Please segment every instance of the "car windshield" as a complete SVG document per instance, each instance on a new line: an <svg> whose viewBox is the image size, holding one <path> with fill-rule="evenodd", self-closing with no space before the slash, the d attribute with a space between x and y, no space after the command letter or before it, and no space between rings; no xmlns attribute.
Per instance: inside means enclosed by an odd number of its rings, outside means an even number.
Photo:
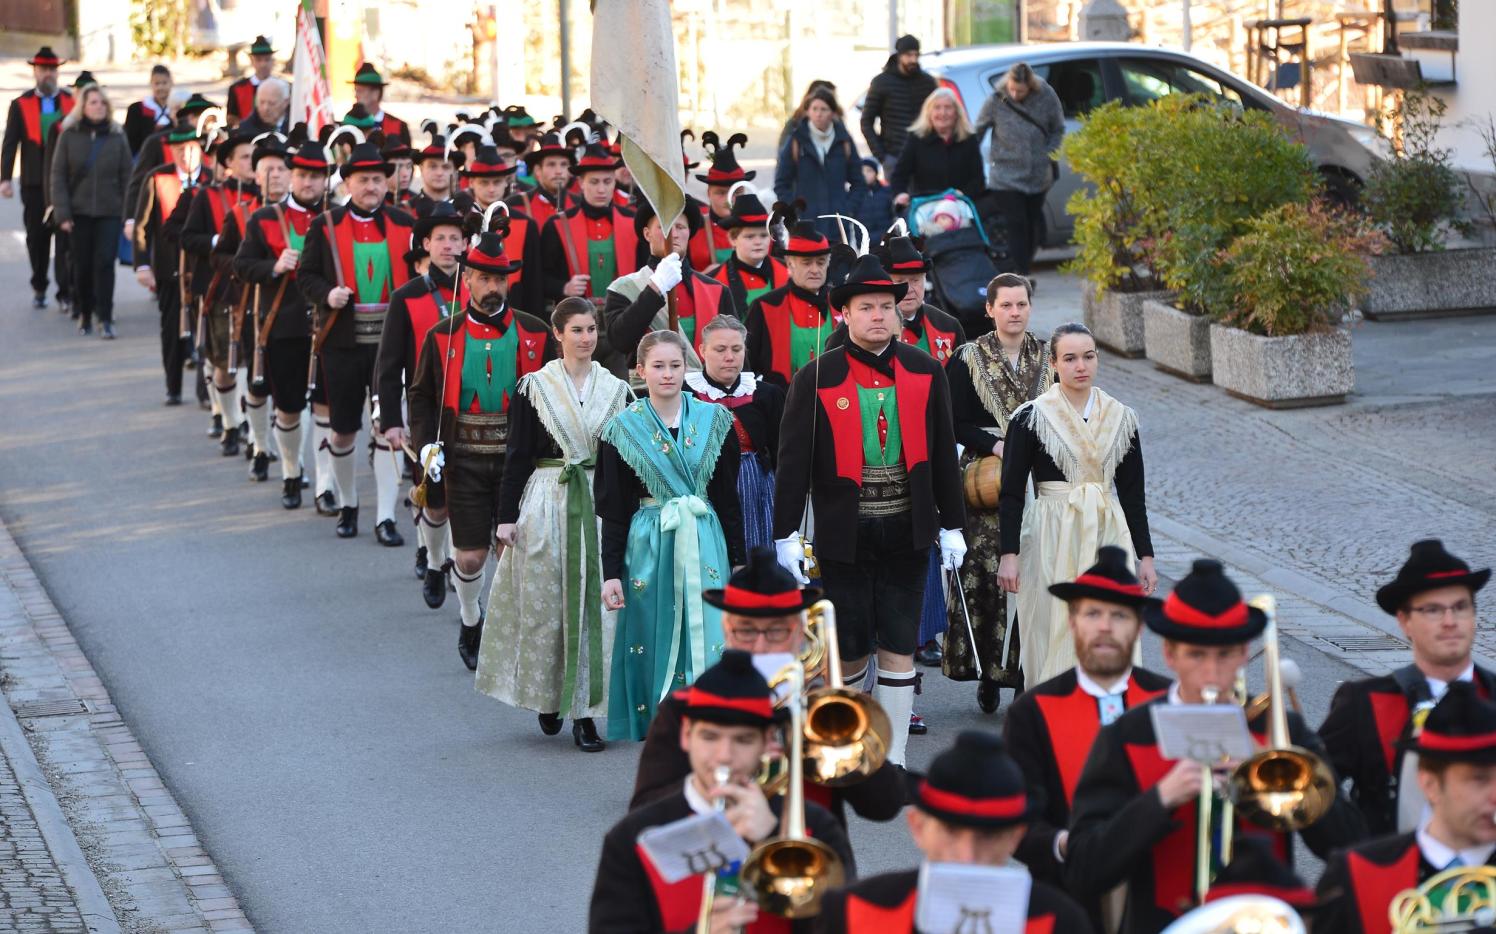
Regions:
<svg viewBox="0 0 1496 934"><path fill-rule="evenodd" d="M1163 60L1133 59L1117 59L1126 98L1130 103L1144 104L1174 93L1201 93L1241 106L1245 103L1243 96L1236 88L1211 76L1178 63Z"/></svg>

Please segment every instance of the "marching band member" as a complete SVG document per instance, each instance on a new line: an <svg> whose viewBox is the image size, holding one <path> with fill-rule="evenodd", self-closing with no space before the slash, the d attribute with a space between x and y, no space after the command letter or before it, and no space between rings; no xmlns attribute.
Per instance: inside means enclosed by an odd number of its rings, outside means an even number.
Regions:
<svg viewBox="0 0 1496 934"><path fill-rule="evenodd" d="M248 50L252 73L231 83L228 89L225 110L232 126L249 118L255 111L255 96L261 84L271 78L274 67L274 49L270 41L263 35L257 35Z"/></svg>
<svg viewBox="0 0 1496 934"><path fill-rule="evenodd" d="M754 372L771 382L787 387L796 372L829 348L829 341L835 329L842 321L842 310L829 300L827 279L830 263L831 244L811 220L790 222L781 255L790 277L789 283L766 293L751 302L747 315L749 361ZM786 213L776 205L776 213Z"/></svg>
<svg viewBox="0 0 1496 934"><path fill-rule="evenodd" d="M712 160L708 173L695 175L707 188L707 201L699 206L703 223L694 227L689 256L694 269L707 270L727 260L734 250L727 221L733 216L733 206L729 201L729 191L737 182L750 181L756 177L756 171L743 171L734 154L734 148L747 145L748 139L744 133L733 134L724 144L715 132L709 131L702 135L702 145Z"/></svg>
<svg viewBox="0 0 1496 934"><path fill-rule="evenodd" d="M408 146L413 142L409 127L404 121L384 111L382 102L384 89L387 85L372 63L365 61L360 66L351 82L354 87L355 100L373 121L373 126L381 130L386 139L399 139Z"/></svg>
<svg viewBox="0 0 1496 934"><path fill-rule="evenodd" d="M772 238L766 224L770 214L755 193L745 191L738 194L732 201L731 214L716 223L724 229L732 249L727 258L708 270L708 275L727 286L733 302L733 313L741 320L746 321L752 303L765 294L789 285L789 272L783 263L771 255Z"/></svg>

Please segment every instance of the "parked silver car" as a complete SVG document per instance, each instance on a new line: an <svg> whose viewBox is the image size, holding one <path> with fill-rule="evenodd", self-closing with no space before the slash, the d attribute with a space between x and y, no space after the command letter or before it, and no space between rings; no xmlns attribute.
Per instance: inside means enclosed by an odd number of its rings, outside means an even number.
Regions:
<svg viewBox="0 0 1496 934"><path fill-rule="evenodd" d="M1024 60L1055 89L1063 105L1068 133L1078 128L1078 117L1113 99L1139 105L1172 93L1206 93L1246 108L1267 111L1309 148L1333 198L1352 202L1382 143L1373 129L1358 123L1293 107L1258 86L1183 52L1124 43L1073 42L1056 44L975 46L928 52L921 56L922 67L959 97L972 119L1011 65ZM1084 183L1062 163L1060 177L1046 198L1044 245L1063 245L1069 241L1074 223L1064 208L1072 193Z"/></svg>

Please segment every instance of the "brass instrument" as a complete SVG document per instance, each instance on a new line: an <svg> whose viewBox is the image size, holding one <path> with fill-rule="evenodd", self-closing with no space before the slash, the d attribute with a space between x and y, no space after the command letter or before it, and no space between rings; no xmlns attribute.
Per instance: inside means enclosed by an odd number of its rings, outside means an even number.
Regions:
<svg viewBox="0 0 1496 934"><path fill-rule="evenodd" d="M1287 722L1287 704L1284 688L1275 615L1276 601L1271 595L1262 595L1249 602L1268 616L1264 642L1265 667L1269 683L1269 747L1235 768L1230 779L1230 799L1246 818L1256 824L1277 831L1298 830L1316 823L1333 805L1337 792L1335 780L1327 764L1315 754L1291 744Z"/></svg>
<svg viewBox="0 0 1496 934"><path fill-rule="evenodd" d="M1457 867L1435 874L1418 886L1403 891L1394 896L1388 908L1392 934L1453 934L1459 932L1482 930L1496 924L1496 867L1479 865Z"/></svg>
<svg viewBox="0 0 1496 934"><path fill-rule="evenodd" d="M830 600L821 600L810 609L809 615L819 617L820 640L824 647L825 685L806 693L804 719L805 759L810 768L812 782L830 787L846 786L863 780L881 767L886 758L891 728L886 713L871 696L843 685L835 612Z"/></svg>
<svg viewBox="0 0 1496 934"><path fill-rule="evenodd" d="M1306 927L1300 916L1291 906L1279 899L1264 895L1242 895L1221 899L1188 912L1165 928L1162 934L1304 934Z"/></svg>
<svg viewBox="0 0 1496 934"><path fill-rule="evenodd" d="M1203 773L1197 804L1197 822L1195 892L1197 904L1204 904L1212 879L1212 858L1213 842L1211 836L1212 813L1215 787L1212 763L1201 761ZM1206 705L1213 705L1218 702L1220 695L1219 689L1211 684L1202 688L1202 702ZM1223 828L1234 816L1229 812L1223 812Z"/></svg>
<svg viewBox="0 0 1496 934"><path fill-rule="evenodd" d="M757 844L741 867L740 876L743 891L768 913L791 919L814 917L819 913L821 900L826 892L843 884L845 871L838 855L825 843L808 837L805 830L803 767L806 722L803 670L796 666L789 670L792 689L788 704L791 714L788 783L781 819L781 834Z"/></svg>
<svg viewBox="0 0 1496 934"><path fill-rule="evenodd" d="M703 887L702 901L695 930L697 934L710 934L710 919L718 875L718 869L713 869L707 872ZM716 788L720 789L729 782L731 775L731 768L722 764L713 769L713 777ZM715 802L715 809L717 813L725 812L727 805L727 798L718 798Z"/></svg>

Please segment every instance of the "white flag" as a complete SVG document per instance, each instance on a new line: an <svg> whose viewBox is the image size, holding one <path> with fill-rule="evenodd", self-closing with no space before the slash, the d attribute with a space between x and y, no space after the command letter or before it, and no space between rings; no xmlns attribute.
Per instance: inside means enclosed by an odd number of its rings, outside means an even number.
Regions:
<svg viewBox="0 0 1496 934"><path fill-rule="evenodd" d="M290 105L290 124L306 122L309 138L315 141L322 126L335 122L322 42L308 2L303 2L298 10L296 44L293 57L293 86Z"/></svg>

